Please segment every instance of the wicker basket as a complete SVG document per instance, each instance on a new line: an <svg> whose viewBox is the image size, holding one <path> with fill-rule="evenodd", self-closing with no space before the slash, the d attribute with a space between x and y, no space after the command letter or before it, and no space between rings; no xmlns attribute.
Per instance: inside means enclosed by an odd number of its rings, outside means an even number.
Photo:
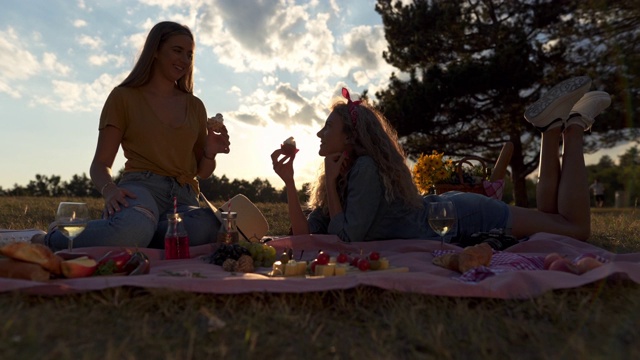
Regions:
<svg viewBox="0 0 640 360"><path fill-rule="evenodd" d="M464 183L463 176L463 165L466 164L473 166L472 160L479 162L486 177L490 176L486 163L482 158L474 156L467 156L456 162L456 168L459 180L459 184L451 184L447 183L435 184L432 191L436 194L441 194L445 192L452 191L468 192L481 194L487 196L483 183L474 184Z"/></svg>

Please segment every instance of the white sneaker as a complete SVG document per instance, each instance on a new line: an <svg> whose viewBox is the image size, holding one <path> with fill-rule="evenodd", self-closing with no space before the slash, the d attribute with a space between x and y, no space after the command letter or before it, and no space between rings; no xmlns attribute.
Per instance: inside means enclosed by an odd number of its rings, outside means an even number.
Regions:
<svg viewBox="0 0 640 360"><path fill-rule="evenodd" d="M578 124L584 127L585 131L589 130L594 122L594 118L598 115L611 104L611 97L607 92L601 91L592 91L586 93L572 108L567 122L567 126L571 124Z"/></svg>
<svg viewBox="0 0 640 360"><path fill-rule="evenodd" d="M548 91L537 101L526 109L524 115L525 119L542 132L558 127L563 126L570 114L572 108L588 90L591 85L591 79L587 76L580 76L565 80L556 85Z"/></svg>

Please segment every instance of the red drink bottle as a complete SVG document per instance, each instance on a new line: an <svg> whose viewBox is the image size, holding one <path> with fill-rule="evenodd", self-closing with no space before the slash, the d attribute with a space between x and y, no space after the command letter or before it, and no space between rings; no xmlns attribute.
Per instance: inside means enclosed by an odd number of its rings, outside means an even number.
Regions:
<svg viewBox="0 0 640 360"><path fill-rule="evenodd" d="M175 213L167 215L168 224L167 231L165 235L165 259L169 260L172 259L190 259L189 242L189 238L184 226L183 219L179 213Z"/></svg>

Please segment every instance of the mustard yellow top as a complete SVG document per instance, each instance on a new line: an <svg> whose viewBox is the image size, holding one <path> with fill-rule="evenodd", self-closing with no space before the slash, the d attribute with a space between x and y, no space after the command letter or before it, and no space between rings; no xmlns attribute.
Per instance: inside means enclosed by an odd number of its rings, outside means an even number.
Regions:
<svg viewBox="0 0 640 360"><path fill-rule="evenodd" d="M153 110L138 88L123 87L115 87L108 97L102 110L99 126L100 131L108 125L114 126L124 132L121 144L126 160L124 172L149 171L159 175L175 178L182 185L189 183L198 194L199 190L199 184L196 178L198 163L193 149L203 149L206 141L206 124L207 118L205 106L200 99L193 95L187 95L186 121L177 128L173 128L163 123L158 119Z"/></svg>

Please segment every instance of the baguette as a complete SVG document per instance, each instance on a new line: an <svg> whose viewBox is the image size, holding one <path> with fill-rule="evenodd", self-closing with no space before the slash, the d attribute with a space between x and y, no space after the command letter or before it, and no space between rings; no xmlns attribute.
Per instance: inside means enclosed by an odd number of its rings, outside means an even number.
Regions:
<svg viewBox="0 0 640 360"><path fill-rule="evenodd" d="M51 273L38 264L25 262L7 258L2 258L0 261L0 277L44 282L50 280Z"/></svg>
<svg viewBox="0 0 640 360"><path fill-rule="evenodd" d="M56 275L61 275L61 265L62 259L53 253L51 249L41 244L36 244L21 242L13 242L15 243L10 243L0 248L0 254L13 259L40 265L44 269Z"/></svg>

